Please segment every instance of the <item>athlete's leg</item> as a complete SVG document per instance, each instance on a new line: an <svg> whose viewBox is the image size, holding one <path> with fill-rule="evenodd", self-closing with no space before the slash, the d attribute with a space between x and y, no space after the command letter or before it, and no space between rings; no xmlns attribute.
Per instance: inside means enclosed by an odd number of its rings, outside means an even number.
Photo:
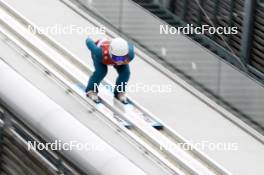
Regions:
<svg viewBox="0 0 264 175"><path fill-rule="evenodd" d="M90 91L98 92L98 88L100 84L100 83L106 75L107 73L107 65L105 65L100 62L98 62L93 59L94 63L95 70L91 76L89 80L85 91L87 92Z"/></svg>
<svg viewBox="0 0 264 175"><path fill-rule="evenodd" d="M126 90L126 86L130 76L130 69L128 64L125 65L115 66L115 70L116 69L118 73L118 77L117 77L114 91L115 97L118 93L122 92L125 92Z"/></svg>

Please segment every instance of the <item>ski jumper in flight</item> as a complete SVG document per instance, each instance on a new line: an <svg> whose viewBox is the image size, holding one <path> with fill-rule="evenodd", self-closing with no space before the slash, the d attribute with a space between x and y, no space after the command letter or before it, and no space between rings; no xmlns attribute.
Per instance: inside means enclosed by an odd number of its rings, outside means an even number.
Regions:
<svg viewBox="0 0 264 175"><path fill-rule="evenodd" d="M133 60L134 56L134 48L133 44L121 38L115 38L111 40L105 39L100 39L95 42L89 38L85 41L87 46L91 52L91 55L95 69L88 82L86 89L86 93L87 97L91 98L94 102L98 103L102 102L98 96L98 88L100 83L107 74L108 66L113 66L116 70L118 74L115 85L114 90L114 97L121 101L123 103L127 104L128 101L125 95L126 87L128 81L130 76L130 70L129 63Z"/></svg>

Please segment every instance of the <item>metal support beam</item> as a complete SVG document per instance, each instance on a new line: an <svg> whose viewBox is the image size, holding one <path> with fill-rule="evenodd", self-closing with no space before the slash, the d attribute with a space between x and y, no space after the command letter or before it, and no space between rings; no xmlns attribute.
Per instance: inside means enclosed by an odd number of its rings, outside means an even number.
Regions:
<svg viewBox="0 0 264 175"><path fill-rule="evenodd" d="M245 0L244 9L244 16L243 25L242 32L243 30L242 39L241 48L241 52L240 52L242 60L245 65L249 63L250 56L251 52L252 39L252 35L254 22L254 16L256 4L257 3L256 0Z"/></svg>
<svg viewBox="0 0 264 175"><path fill-rule="evenodd" d="M183 4L183 8L181 14L181 19L184 20L185 20L187 14L188 0L184 0Z"/></svg>

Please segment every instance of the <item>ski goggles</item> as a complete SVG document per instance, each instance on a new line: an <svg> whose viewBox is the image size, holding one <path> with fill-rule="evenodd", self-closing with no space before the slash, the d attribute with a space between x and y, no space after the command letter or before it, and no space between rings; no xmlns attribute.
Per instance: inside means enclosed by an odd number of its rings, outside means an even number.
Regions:
<svg viewBox="0 0 264 175"><path fill-rule="evenodd" d="M117 63L124 62L128 62L129 60L129 59L128 55L122 56L118 56L112 55L112 57L111 57L113 62Z"/></svg>

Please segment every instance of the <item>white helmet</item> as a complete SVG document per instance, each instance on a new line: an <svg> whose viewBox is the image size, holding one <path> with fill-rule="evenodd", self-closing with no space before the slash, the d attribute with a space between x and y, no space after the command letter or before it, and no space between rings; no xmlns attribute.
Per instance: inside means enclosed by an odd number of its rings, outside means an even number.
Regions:
<svg viewBox="0 0 264 175"><path fill-rule="evenodd" d="M116 38L112 40L110 44L110 48L109 50L112 55L119 56L124 56L128 54L129 50L127 41L121 38Z"/></svg>

